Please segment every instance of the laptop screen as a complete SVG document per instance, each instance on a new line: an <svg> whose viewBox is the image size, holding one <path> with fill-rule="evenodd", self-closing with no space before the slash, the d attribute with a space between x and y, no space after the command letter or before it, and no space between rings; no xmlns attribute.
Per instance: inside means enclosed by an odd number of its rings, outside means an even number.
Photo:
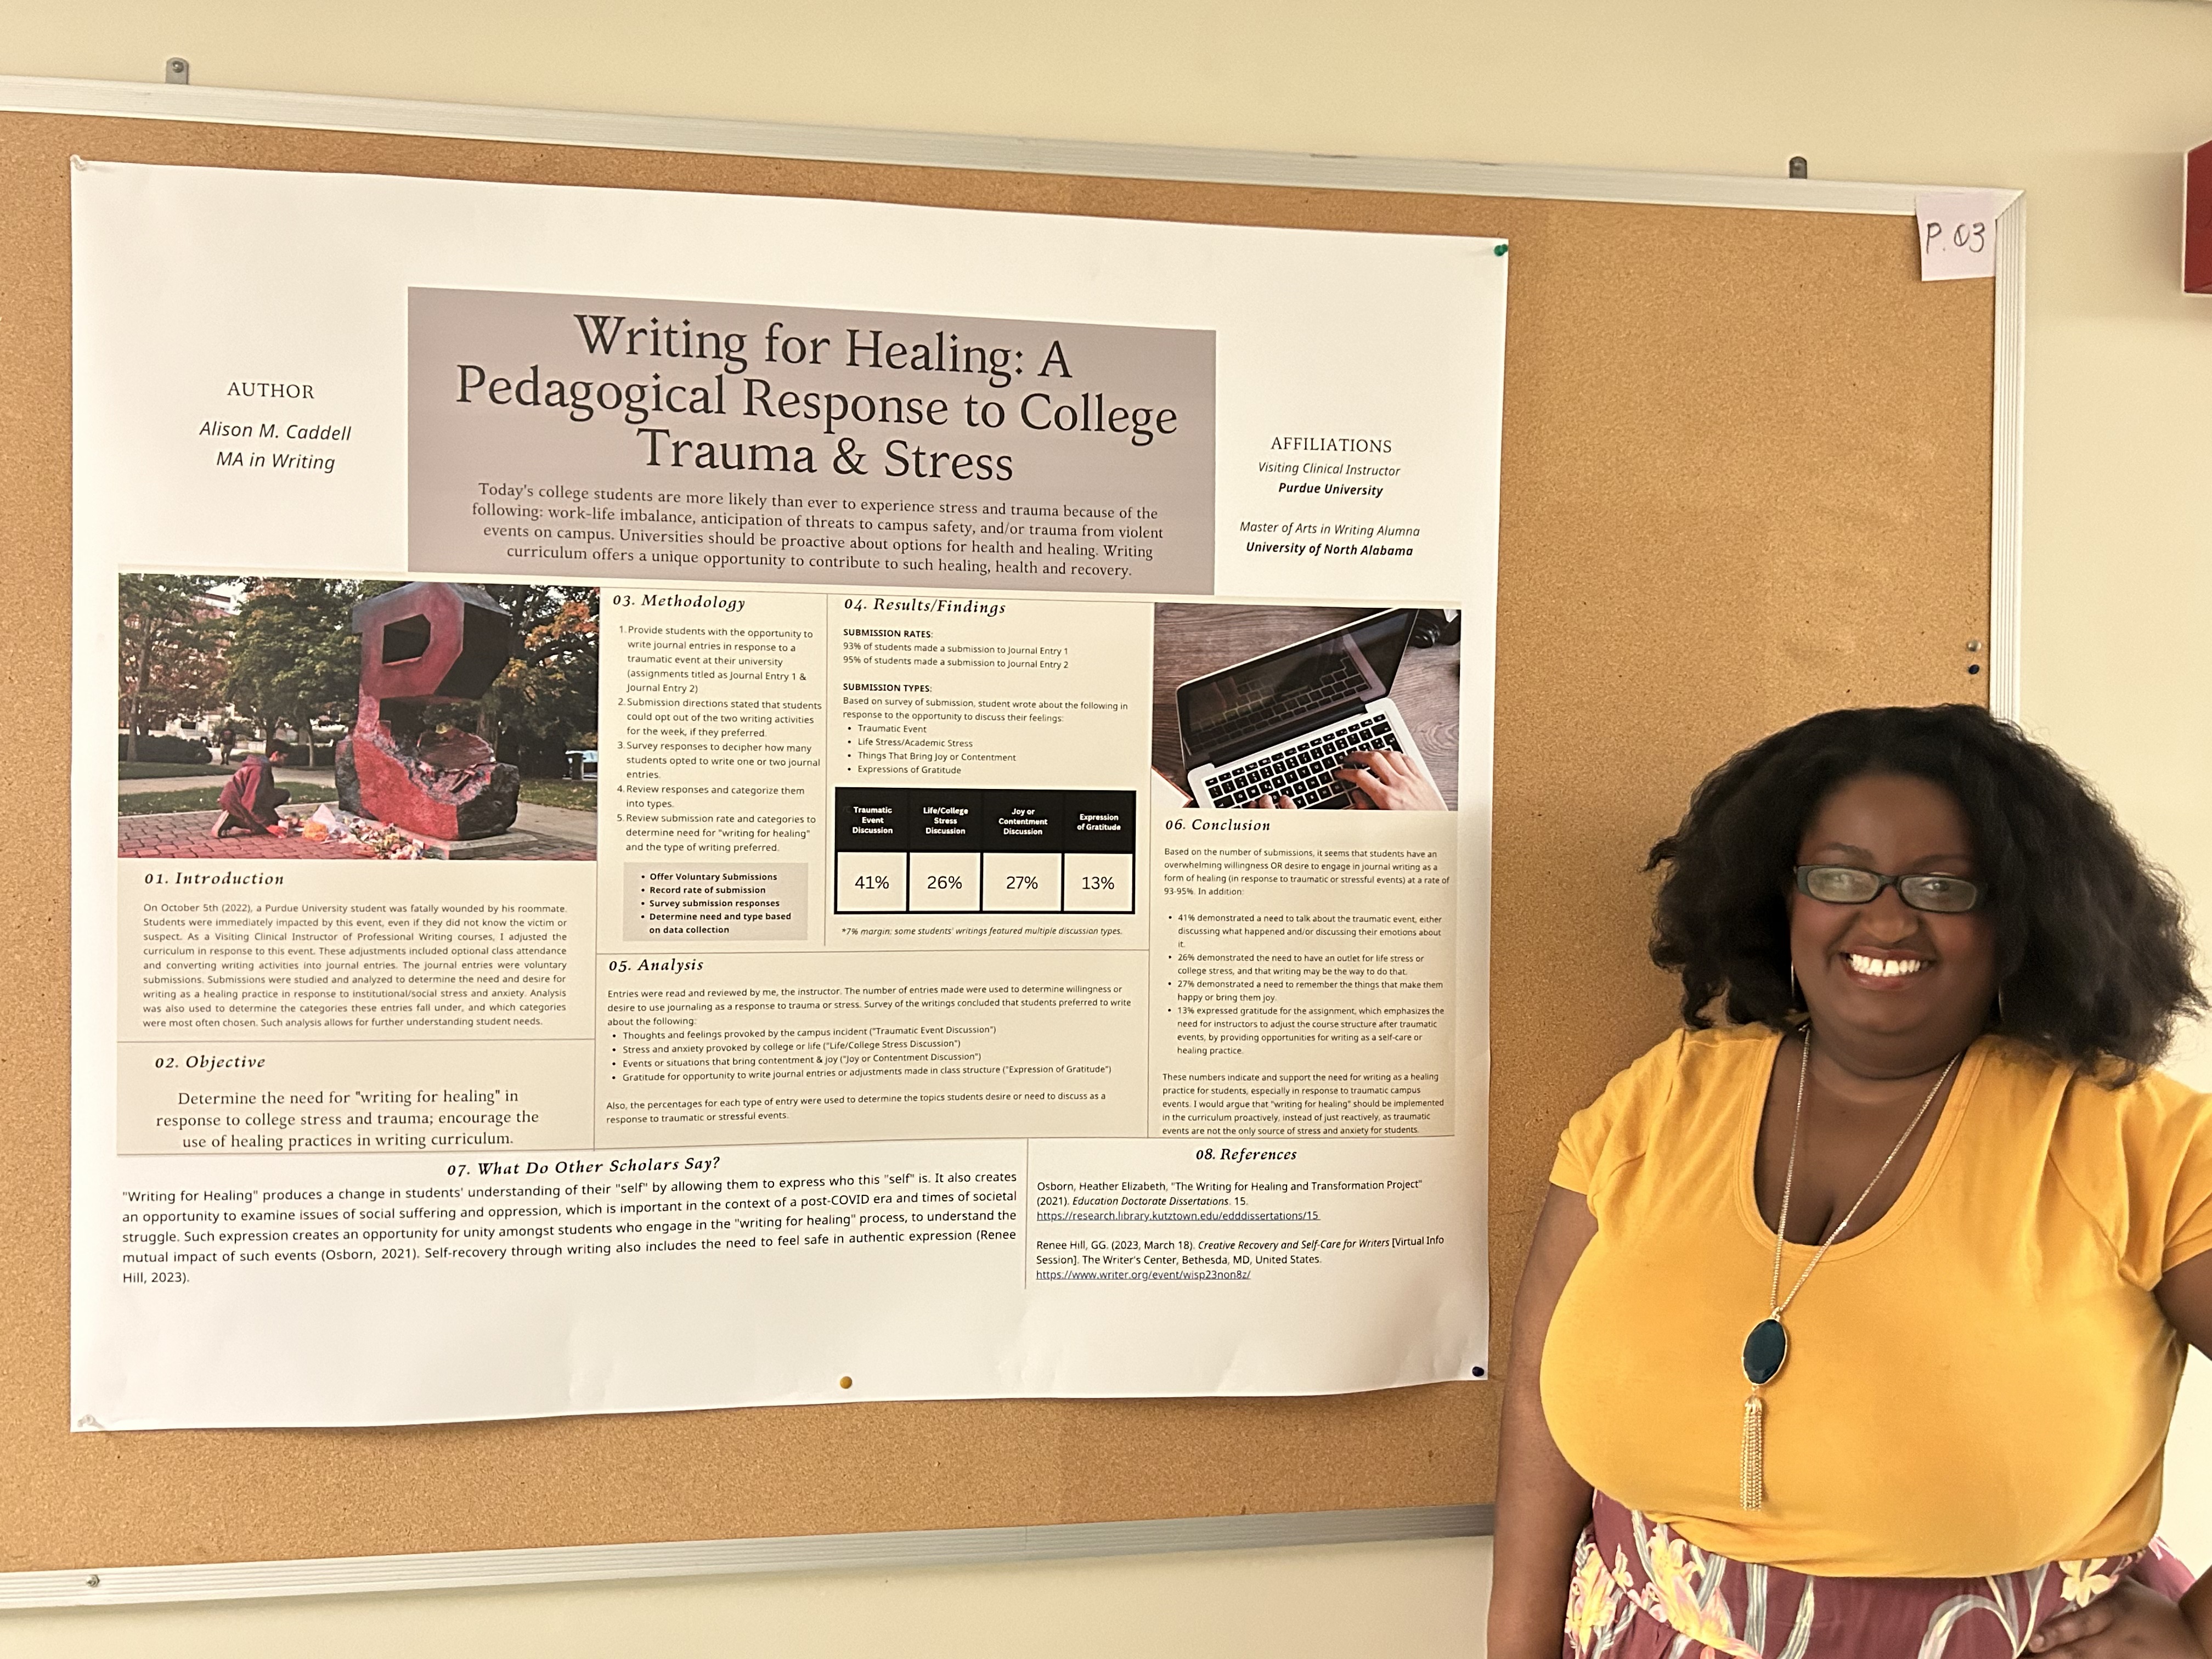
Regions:
<svg viewBox="0 0 2212 1659"><path fill-rule="evenodd" d="M1179 702L1185 744L1192 763L1224 761L1341 719L1389 693L1416 617L1413 610L1401 609L1375 613L1346 627L1223 670L1181 687Z"/></svg>

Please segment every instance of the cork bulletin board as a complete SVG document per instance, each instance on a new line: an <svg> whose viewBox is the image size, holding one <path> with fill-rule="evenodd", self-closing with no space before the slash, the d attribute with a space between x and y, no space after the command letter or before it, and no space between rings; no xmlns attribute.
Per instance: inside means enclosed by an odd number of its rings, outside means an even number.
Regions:
<svg viewBox="0 0 2212 1659"><path fill-rule="evenodd" d="M0 1571L1482 1504L1492 1497L1498 1389L1468 1382L1340 1397L853 1404L367 1430L71 1434L67 1428L69 1083L67 779L70 526L69 158L821 197L1036 212L1509 238L1511 243L1498 633L1490 1243L1498 1364L1523 1251L1559 1125L1672 1020L1671 985L1647 964L1645 848L1675 822L1692 783L1730 751L1779 725L1837 704L1984 699L1990 611L1995 297L1990 283L1920 283L1912 221L1895 215L1718 209L945 169L99 117L0 112L0 515L9 596L0 610L0 945L12 994L0 1109Z"/></svg>

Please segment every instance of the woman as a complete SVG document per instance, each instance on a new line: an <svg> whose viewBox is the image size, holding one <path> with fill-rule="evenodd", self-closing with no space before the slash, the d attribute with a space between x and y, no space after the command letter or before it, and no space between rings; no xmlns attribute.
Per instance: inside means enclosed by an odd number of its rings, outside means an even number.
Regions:
<svg viewBox="0 0 2212 1659"><path fill-rule="evenodd" d="M1840 710L1802 722L1736 756L1706 780L1650 865L1665 866L1651 955L1681 977L1686 1027L1623 1073L1565 1132L1516 1307L1502 1441L1490 1659L1618 1659L1713 1654L1784 1659L2212 1655L2212 1574L2197 1583L2155 1541L2163 1449L2186 1343L2212 1352L2212 1102L2152 1072L2180 1017L2202 1011L2177 900L2086 787L2054 756L1977 708Z"/></svg>

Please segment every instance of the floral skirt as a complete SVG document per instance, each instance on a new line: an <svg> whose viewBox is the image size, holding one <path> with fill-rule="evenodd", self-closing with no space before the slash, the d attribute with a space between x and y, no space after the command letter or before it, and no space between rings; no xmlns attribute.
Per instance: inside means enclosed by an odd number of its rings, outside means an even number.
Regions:
<svg viewBox="0 0 2212 1659"><path fill-rule="evenodd" d="M1562 1659L2007 1659L2022 1653L2033 1632L2057 1614L2087 1604L2127 1577L2177 1601L2192 1581L2183 1564L2156 1540L2136 1554L2051 1564L2022 1571L1976 1579L1817 1577L1700 1551L1670 1529L1599 1494L1577 1551Z"/></svg>

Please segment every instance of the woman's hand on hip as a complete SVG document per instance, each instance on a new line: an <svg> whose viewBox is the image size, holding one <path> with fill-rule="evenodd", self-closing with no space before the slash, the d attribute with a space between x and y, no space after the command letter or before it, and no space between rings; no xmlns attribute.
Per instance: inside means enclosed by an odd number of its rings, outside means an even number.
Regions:
<svg viewBox="0 0 2212 1659"><path fill-rule="evenodd" d="M2030 1639L2028 1652L2068 1659L2207 1659L2206 1650L2179 1605L2135 1581L2124 1580L2088 1606L2050 1620Z"/></svg>

